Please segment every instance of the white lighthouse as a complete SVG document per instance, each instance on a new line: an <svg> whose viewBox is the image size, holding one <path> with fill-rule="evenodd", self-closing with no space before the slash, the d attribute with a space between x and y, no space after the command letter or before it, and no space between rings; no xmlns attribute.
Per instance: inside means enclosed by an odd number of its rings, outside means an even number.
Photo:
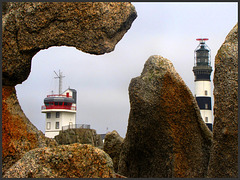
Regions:
<svg viewBox="0 0 240 180"><path fill-rule="evenodd" d="M205 41L209 40L206 38L195 39L199 41L199 45L197 47L194 52L194 65L193 70L195 77L195 95L200 111L202 118L211 131L212 131L213 118L212 114L211 97L211 80L210 78L212 70L210 56L210 48L206 45Z"/></svg>
<svg viewBox="0 0 240 180"><path fill-rule="evenodd" d="M70 126L70 127L76 124L76 110L77 92L75 89L71 89L69 88L62 93L61 91L61 87L62 79L64 76L63 77L61 73L59 70L59 75L55 72L58 76L55 78L59 78L59 92L58 94L54 94L48 95L47 96L44 100L44 104L41 109L41 113L46 113L46 119L45 136L51 138L53 138L60 133L58 132L61 131L63 126Z"/></svg>

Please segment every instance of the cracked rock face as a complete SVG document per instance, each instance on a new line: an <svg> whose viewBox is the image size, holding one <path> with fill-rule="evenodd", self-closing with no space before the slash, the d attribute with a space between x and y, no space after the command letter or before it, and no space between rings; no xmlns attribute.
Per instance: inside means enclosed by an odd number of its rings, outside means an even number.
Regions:
<svg viewBox="0 0 240 180"><path fill-rule="evenodd" d="M182 177L186 178L201 177L205 177L207 173L207 168L209 159L210 149L212 142L212 134L201 118L200 111L196 101L191 92L174 68L170 61L160 56L151 56L145 64L141 76L132 79L129 86L130 106L130 112L127 133L123 143L118 169L118 173L130 178L163 178Z"/></svg>
<svg viewBox="0 0 240 180"><path fill-rule="evenodd" d="M90 145L76 144L69 145L63 145L53 148L39 148L32 150L28 152L5 173L4 178L116 178L115 173L113 169L113 164L111 159L108 154L101 150Z"/></svg>
<svg viewBox="0 0 240 180"><path fill-rule="evenodd" d="M238 23L226 37L225 41L220 48L215 58L214 86L214 113L213 136L213 147L211 151L208 174L209 178L238 178Z"/></svg>
<svg viewBox="0 0 240 180"><path fill-rule="evenodd" d="M46 49L52 46L73 46L82 51L85 52L98 55L113 51L116 44L120 40L130 27L137 15L134 6L126 2L16 2L4 4L4 9L2 22L2 28L3 48L2 46L3 58L2 66L3 72L3 85L16 85L26 80L30 72L32 58L36 53L42 49Z"/></svg>

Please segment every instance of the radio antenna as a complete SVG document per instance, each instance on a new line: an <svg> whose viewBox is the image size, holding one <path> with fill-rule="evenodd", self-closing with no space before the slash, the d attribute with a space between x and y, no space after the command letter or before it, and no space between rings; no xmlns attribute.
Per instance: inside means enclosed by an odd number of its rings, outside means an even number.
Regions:
<svg viewBox="0 0 240 180"><path fill-rule="evenodd" d="M59 69L59 74L57 74L54 70L54 74L55 73L57 77L53 77L56 78L54 79L59 78L59 96L61 94L62 90L62 78L66 77L64 76L63 76L61 71Z"/></svg>

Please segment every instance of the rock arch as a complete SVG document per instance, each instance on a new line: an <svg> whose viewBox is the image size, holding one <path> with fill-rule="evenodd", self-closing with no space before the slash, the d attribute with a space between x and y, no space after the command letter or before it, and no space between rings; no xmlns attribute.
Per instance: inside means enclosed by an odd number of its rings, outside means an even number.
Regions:
<svg viewBox="0 0 240 180"><path fill-rule="evenodd" d="M2 112L2 147L3 173L13 164L22 157L24 153L34 148L52 145L56 143L44 138L42 133L27 119L22 110L17 99L15 85L22 83L28 77L31 70L31 61L33 56L42 49L46 49L52 46L73 46L82 51L87 53L99 55L113 51L115 46L121 39L131 26L137 15L134 6L126 2L14 2L12 3L3 3L2 32L3 45L2 48L2 86Z"/></svg>

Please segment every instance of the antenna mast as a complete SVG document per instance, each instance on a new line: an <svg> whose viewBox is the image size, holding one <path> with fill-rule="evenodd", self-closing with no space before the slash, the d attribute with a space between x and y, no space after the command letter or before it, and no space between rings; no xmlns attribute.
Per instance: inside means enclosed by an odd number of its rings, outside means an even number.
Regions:
<svg viewBox="0 0 240 180"><path fill-rule="evenodd" d="M62 71L61 73L59 69L59 76L54 70L54 73L58 76L53 78L59 78L59 96L61 94L62 90L62 78L66 77L62 75Z"/></svg>

